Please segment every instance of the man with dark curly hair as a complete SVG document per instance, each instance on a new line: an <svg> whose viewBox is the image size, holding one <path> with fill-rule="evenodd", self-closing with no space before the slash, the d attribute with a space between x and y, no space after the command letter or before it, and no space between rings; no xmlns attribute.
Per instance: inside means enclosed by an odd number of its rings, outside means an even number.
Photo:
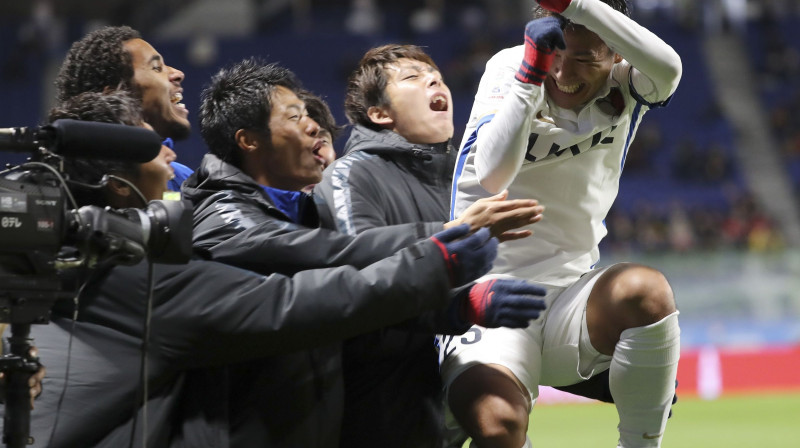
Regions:
<svg viewBox="0 0 800 448"><path fill-rule="evenodd" d="M188 110L182 102L183 94L181 83L184 78L183 72L166 64L163 58L149 43L142 39L139 32L126 26L101 28L90 33L72 45L63 62L56 80L57 98L60 103L85 92L100 92L119 89L127 91L140 101L144 118L165 141L166 146L173 147L172 140L182 140L189 136L191 125L188 119ZM180 189L180 184L191 174L191 170L184 165L172 162L176 177L169 181L169 188L176 191Z"/></svg>

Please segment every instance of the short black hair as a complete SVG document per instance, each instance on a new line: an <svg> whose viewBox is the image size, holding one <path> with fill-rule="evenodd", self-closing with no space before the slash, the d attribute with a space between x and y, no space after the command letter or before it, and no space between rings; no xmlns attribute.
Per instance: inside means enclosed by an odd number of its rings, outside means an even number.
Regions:
<svg viewBox="0 0 800 448"><path fill-rule="evenodd" d="M199 111L200 132L210 152L226 162L241 168L241 153L235 140L235 133L241 129L253 129L263 131L270 137L269 123L271 108L271 96L277 86L282 86L298 93L302 88L298 79L292 71L275 63L268 63L258 58L248 58L227 68L223 68L212 77L210 84L202 90Z"/></svg>
<svg viewBox="0 0 800 448"><path fill-rule="evenodd" d="M62 102L82 93L87 92L101 92L107 88L115 89L120 88L134 92L132 81L134 74L131 55L125 50L123 45L125 41L141 38L139 32L127 26L107 27L94 31L72 44L62 64L55 83L57 88L57 99Z"/></svg>
<svg viewBox="0 0 800 448"><path fill-rule="evenodd" d="M69 119L120 124L132 126L141 126L143 122L139 100L131 97L129 93L124 91L112 91L107 93L97 92L85 92L77 95L59 104L50 110L48 119L51 123L59 119ZM91 185L98 184L105 174L127 175L134 178L138 176L140 171L140 165L136 163L110 160L71 158L64 158L64 170L70 180ZM91 205L106 206L106 200L102 190L78 188L70 188L79 205ZM113 152L113 147L108 149Z"/></svg>
<svg viewBox="0 0 800 448"><path fill-rule="evenodd" d="M327 103L319 96L307 90L303 89L297 93L299 99L303 101L309 116L319 125L321 129L329 132L333 140L338 138L342 131L342 127L338 125Z"/></svg>
<svg viewBox="0 0 800 448"><path fill-rule="evenodd" d="M559 18L562 24L562 29L568 27L584 27L573 22L561 15L545 9L537 4L533 9L533 18L536 19L552 16ZM599 0L608 5L615 10L629 17L630 15L630 10L628 0ZM609 53L613 54L614 50L608 47Z"/></svg>

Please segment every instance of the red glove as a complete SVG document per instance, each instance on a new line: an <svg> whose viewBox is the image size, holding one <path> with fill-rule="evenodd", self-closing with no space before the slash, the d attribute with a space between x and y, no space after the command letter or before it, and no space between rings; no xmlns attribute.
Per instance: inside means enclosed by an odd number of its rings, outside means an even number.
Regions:
<svg viewBox="0 0 800 448"><path fill-rule="evenodd" d="M539 5L545 9L559 14L563 12L570 4L572 0L536 0Z"/></svg>
<svg viewBox="0 0 800 448"><path fill-rule="evenodd" d="M440 249L447 267L452 287L459 287L489 272L497 255L498 239L491 236L488 228L482 228L470 235L470 227L467 223L457 226L437 233L430 238Z"/></svg>
<svg viewBox="0 0 800 448"><path fill-rule="evenodd" d="M528 326L531 320L537 319L546 306L545 301L533 296L546 296L546 288L520 280L506 279L494 279L478 283L471 287L463 299L462 312L467 321L488 328L504 327L515 328L524 328Z"/></svg>
<svg viewBox="0 0 800 448"><path fill-rule="evenodd" d="M554 58L554 48L565 49L566 45L562 30L563 21L559 18L554 16L549 16L528 22L525 29L525 42L524 59L516 75L518 81L540 86L546 77Z"/></svg>

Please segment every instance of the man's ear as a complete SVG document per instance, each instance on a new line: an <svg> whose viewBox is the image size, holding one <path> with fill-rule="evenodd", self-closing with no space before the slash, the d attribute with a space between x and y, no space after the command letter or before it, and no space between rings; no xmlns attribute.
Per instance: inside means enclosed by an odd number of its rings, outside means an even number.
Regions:
<svg viewBox="0 0 800 448"><path fill-rule="evenodd" d="M259 143L257 136L257 131L250 130L244 129L240 129L236 131L234 137L236 142L239 148L246 153L252 152L258 149Z"/></svg>
<svg viewBox="0 0 800 448"><path fill-rule="evenodd" d="M393 119L389 115L387 109L382 107L376 106L370 106L367 111L367 115L372 122L379 125L383 127L391 127L394 123Z"/></svg>
<svg viewBox="0 0 800 448"><path fill-rule="evenodd" d="M620 53L615 53L614 58L614 63L618 63L622 61L623 59L622 55L618 54Z"/></svg>
<svg viewBox="0 0 800 448"><path fill-rule="evenodd" d="M115 179L108 179L107 187L113 195L123 198L129 197L132 193L131 187L126 184Z"/></svg>

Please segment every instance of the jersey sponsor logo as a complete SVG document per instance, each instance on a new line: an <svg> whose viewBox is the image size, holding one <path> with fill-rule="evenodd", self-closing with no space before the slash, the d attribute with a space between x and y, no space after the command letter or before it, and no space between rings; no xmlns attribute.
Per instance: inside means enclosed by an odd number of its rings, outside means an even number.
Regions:
<svg viewBox="0 0 800 448"><path fill-rule="evenodd" d="M487 97L488 100L500 100L504 99L505 95L505 91L508 89L504 89L502 85L496 85L491 88Z"/></svg>
<svg viewBox="0 0 800 448"><path fill-rule="evenodd" d="M615 130L617 126L612 126L606 133L605 138L602 131L593 135L591 139L587 139L583 141L573 145L563 147L554 142L552 143L546 156L542 157L538 157L533 154L535 145L541 136L537 133L532 133L529 135L526 155L525 159L530 162L534 162L554 157L561 157L568 149L571 156L575 156L592 148L600 144L608 145L614 143L614 137L608 135Z"/></svg>

